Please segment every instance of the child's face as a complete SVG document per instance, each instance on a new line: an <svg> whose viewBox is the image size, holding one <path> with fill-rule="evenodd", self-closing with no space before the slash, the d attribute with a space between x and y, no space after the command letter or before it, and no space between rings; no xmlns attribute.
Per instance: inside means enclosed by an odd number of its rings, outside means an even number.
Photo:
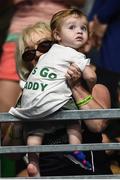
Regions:
<svg viewBox="0 0 120 180"><path fill-rule="evenodd" d="M88 28L87 24L88 24L86 19L83 15L83 17L77 17L73 15L65 18L64 19L60 28L60 31L59 31L57 36L59 44L66 46L71 47L75 49L79 49L80 48L87 42L88 38Z"/></svg>

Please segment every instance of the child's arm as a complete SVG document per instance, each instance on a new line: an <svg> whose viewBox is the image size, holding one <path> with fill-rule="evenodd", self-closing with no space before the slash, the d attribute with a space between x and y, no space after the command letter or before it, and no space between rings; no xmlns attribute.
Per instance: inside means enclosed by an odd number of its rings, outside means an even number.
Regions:
<svg viewBox="0 0 120 180"><path fill-rule="evenodd" d="M88 86L90 91L91 91L93 87L96 83L97 77L95 72L95 68L91 65L86 65L86 66L82 74L83 79L87 81L86 82Z"/></svg>

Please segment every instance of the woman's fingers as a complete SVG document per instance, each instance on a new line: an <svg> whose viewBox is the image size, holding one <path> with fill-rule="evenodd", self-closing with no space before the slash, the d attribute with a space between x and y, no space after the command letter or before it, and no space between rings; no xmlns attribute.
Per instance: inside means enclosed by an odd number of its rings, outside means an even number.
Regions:
<svg viewBox="0 0 120 180"><path fill-rule="evenodd" d="M71 64L67 71L66 77L68 77L70 79L75 79L76 80L80 78L81 77L81 73L79 67L77 65L73 64Z"/></svg>
<svg viewBox="0 0 120 180"><path fill-rule="evenodd" d="M78 80L79 80L81 76L81 72L78 66L74 64L71 64L67 71L66 76L67 81L70 87L74 86L74 84L76 84Z"/></svg>

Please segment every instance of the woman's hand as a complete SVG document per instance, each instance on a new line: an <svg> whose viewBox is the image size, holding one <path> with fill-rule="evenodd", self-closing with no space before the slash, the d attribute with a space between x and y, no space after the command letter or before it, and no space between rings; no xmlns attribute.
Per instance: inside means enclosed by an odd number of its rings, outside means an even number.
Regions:
<svg viewBox="0 0 120 180"><path fill-rule="evenodd" d="M81 73L81 72L78 66L73 63L74 64L71 64L67 71L66 75L66 79L71 89L75 84L76 84L79 79L80 81Z"/></svg>
<svg viewBox="0 0 120 180"><path fill-rule="evenodd" d="M91 38L92 40L93 47L98 47L99 48L101 46L102 42L102 40L106 32L108 25L106 24L101 23L98 19L96 15L93 20L93 22L92 20L89 24L89 28L90 34L92 34Z"/></svg>

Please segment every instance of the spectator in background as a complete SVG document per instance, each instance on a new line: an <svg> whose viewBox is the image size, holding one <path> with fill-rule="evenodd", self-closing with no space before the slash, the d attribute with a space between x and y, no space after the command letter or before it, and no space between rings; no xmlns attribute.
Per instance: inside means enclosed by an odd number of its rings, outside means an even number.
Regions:
<svg viewBox="0 0 120 180"><path fill-rule="evenodd" d="M120 107L119 104L119 93L120 71L120 1L118 0L95 0L93 7L89 15L90 25L90 30L92 34L91 41L92 42L94 47L98 49L94 53L91 51L92 56L91 56L96 66L97 80L98 83L103 84L109 89L111 97L111 106L112 108L116 108ZM120 142L120 121L118 120L112 119L114 120L110 120L109 126L105 130L103 133L102 138L103 136L103 142ZM117 155L117 151L114 151L114 154ZM108 151L107 152L111 155L111 151ZM94 54L95 59L93 57Z"/></svg>
<svg viewBox="0 0 120 180"><path fill-rule="evenodd" d="M95 58L94 60L97 67L97 71L96 71L98 79L98 83L104 84L109 90L111 95L111 99L112 105L113 108L118 107L118 96L117 91L118 87L118 83L120 80L120 2L119 0L113 1L115 0L95 0L93 7L89 15L90 25L90 31L91 31L93 35L92 37L94 42L94 46L99 48L97 56L97 62Z"/></svg>
<svg viewBox="0 0 120 180"><path fill-rule="evenodd" d="M12 17L13 17L14 13L14 7L12 1L10 1L8 0L6 3L2 1L0 1L0 42L0 112L7 112L9 109L11 105L15 105L19 96L20 92L19 82L19 78L17 74L16 75L15 65L15 61L12 61L13 58L14 60L14 53L12 53L12 48L14 47L14 43L9 41L9 39L7 43L5 43L5 39L7 38L8 29L10 25ZM5 124L2 124L2 127L6 128L4 129L6 132L7 127L8 127L6 122ZM2 130L2 136L4 136L4 132Z"/></svg>

